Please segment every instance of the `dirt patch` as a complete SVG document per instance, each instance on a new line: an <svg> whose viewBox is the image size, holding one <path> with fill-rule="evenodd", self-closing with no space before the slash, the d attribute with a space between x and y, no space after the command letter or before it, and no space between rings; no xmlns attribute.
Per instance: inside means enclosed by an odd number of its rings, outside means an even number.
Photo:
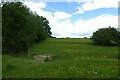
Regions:
<svg viewBox="0 0 120 80"><path fill-rule="evenodd" d="M34 58L33 59L40 62L46 62L51 60L53 58L51 56L47 55L36 55L32 57Z"/></svg>

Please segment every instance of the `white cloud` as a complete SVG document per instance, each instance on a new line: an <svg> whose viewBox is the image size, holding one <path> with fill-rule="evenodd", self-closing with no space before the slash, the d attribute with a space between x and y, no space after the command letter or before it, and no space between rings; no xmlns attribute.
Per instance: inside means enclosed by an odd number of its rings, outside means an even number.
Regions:
<svg viewBox="0 0 120 80"><path fill-rule="evenodd" d="M82 23L81 20L80 21L79 20L74 23L78 26L78 25L81 25L82 28L84 28L82 30L86 32L87 31L87 32L90 32L90 31L93 32L93 31L96 31L98 28L104 28L104 27L113 26L113 27L117 27L117 24L118 24L118 17L117 16L109 15L108 14L104 14L95 18L93 18L88 20L83 20ZM80 23L81 22L81 23Z"/></svg>
<svg viewBox="0 0 120 80"><path fill-rule="evenodd" d="M103 0L105 1L99 0L93 0L93 2L91 3L86 3L81 7L85 10L93 10L101 8L117 8L118 6L118 1L120 0Z"/></svg>
<svg viewBox="0 0 120 80"><path fill-rule="evenodd" d="M51 22L53 18L52 15L54 15L50 12L42 10L47 7L46 3L42 2L35 2L29 1L25 1L24 4L28 6L26 7L29 7L31 11L36 12L38 15L46 17L48 19L52 19L50 20Z"/></svg>
<svg viewBox="0 0 120 80"><path fill-rule="evenodd" d="M54 13L43 10L45 7L46 9L46 4L42 2L37 3L33 2L26 2L23 4L28 5L26 6L30 8L30 10L37 12L38 15L46 17L49 21L49 24L51 28L51 30L53 33L54 34L58 34L60 37L60 34L62 38L63 34L65 36L70 35L69 34L68 32L67 35L66 34L66 32L64 32L67 28L64 26L69 26L72 24L69 24L71 20L69 19L73 16L65 12L59 12L61 11L54 12Z"/></svg>
<svg viewBox="0 0 120 80"><path fill-rule="evenodd" d="M71 23L72 15L69 14L65 12L62 12L58 11L53 13L48 11L42 10L48 6L44 3L38 2L40 3L29 2L25 2L25 3L32 11L36 11L38 15L39 14L41 16L42 16L46 17L49 21L50 24L48 25L50 25L53 36L58 37L83 37L88 36L86 37L93 35L91 34L99 28L108 27L108 26L112 26L117 28L118 22L118 16L109 15L107 14L101 15L91 19L87 20L79 19L76 21ZM91 9L93 8L90 8L84 7L85 10L92 10L96 8Z"/></svg>
<svg viewBox="0 0 120 80"><path fill-rule="evenodd" d="M102 8L118 8L118 3L120 0L103 0L105 1L101 0L97 0L89 1L85 0L84 4L81 5L83 6L79 6L79 10L78 8L77 12L74 13L77 13L78 12L81 14L84 12L86 11L99 9ZM80 13L81 11L82 13Z"/></svg>
<svg viewBox="0 0 120 80"><path fill-rule="evenodd" d="M47 19L53 23L57 20L65 19L69 19L72 15L69 14L65 12L62 12L58 11L53 13L48 11L42 10L47 7L46 3L40 2L37 3L33 2L26 1L25 3L24 1L25 6L26 4L28 8L29 7L31 11L36 12L37 12L38 15L46 17Z"/></svg>
<svg viewBox="0 0 120 80"><path fill-rule="evenodd" d="M69 14L65 12L55 12L54 14L54 18L55 17L58 19L66 19L71 17L72 15Z"/></svg>
<svg viewBox="0 0 120 80"><path fill-rule="evenodd" d="M117 27L118 23L117 24L118 20L118 17L116 16L104 14L105 15L102 15L92 19L86 20L81 19L76 21L77 22L72 23L69 21L65 22L67 21L60 22L62 23L58 23L54 26L57 26L55 30L52 31L56 33L58 34L60 34L55 37L59 37L67 37L65 36L70 37L86 37L84 36L90 37L94 31L99 30L97 29L111 26L117 28L118 26Z"/></svg>
<svg viewBox="0 0 120 80"><path fill-rule="evenodd" d="M46 6L46 4L42 2L34 3L36 2L28 1L30 2L26 1L23 3L28 6L26 7L29 7L32 11L36 11L36 12L40 10L41 9L45 8Z"/></svg>

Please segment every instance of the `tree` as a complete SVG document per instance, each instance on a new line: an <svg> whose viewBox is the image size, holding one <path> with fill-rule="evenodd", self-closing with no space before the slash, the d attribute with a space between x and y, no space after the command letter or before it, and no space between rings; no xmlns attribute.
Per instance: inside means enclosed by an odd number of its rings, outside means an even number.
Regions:
<svg viewBox="0 0 120 80"><path fill-rule="evenodd" d="M22 53L27 53L29 48L30 45L31 47L31 44L35 43L36 40L39 41L45 40L47 37L51 35L49 23L47 19L41 16L39 16L35 13L34 13L27 8L23 3L19 2L6 2L8 3L4 3L2 7L2 21L3 25L2 30L3 39L2 37L3 48L2 46L3 50L3 53L11 53L15 54Z"/></svg>
<svg viewBox="0 0 120 80"><path fill-rule="evenodd" d="M31 26L31 30L32 32L30 33L34 33L33 36L34 34L34 38L32 38L36 41L34 42L39 42L46 39L47 37L51 36L52 32L51 34L50 28L51 29L49 25L49 21L45 18L43 16L39 16L39 15L35 13L31 13L27 18L28 20L28 24L30 28Z"/></svg>
<svg viewBox="0 0 120 80"><path fill-rule="evenodd" d="M49 36L50 37L52 33L51 33L50 29L51 29L49 25L49 21L45 18L42 16L40 17L42 22L41 21L42 26L47 34L47 36Z"/></svg>
<svg viewBox="0 0 120 80"><path fill-rule="evenodd" d="M26 52L28 48L28 37L27 39L28 32L26 31L27 29L27 24L26 24L27 22L26 17L29 13L29 9L27 7L23 6L21 2L17 2L17 3L12 2L10 3L8 2L4 4L2 8L2 21L3 25L2 29L3 39L2 38L3 44L3 52L4 50L9 52L14 53Z"/></svg>
<svg viewBox="0 0 120 80"><path fill-rule="evenodd" d="M120 32L116 29L113 27L108 26L110 27L108 28L103 28L99 29L95 32L93 34L91 38L94 44L103 45L119 45L120 41L119 36L120 38Z"/></svg>

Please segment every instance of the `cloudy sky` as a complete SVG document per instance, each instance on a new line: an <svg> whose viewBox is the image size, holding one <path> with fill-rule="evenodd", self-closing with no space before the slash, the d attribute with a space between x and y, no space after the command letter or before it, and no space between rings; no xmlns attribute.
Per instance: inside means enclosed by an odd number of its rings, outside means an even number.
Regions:
<svg viewBox="0 0 120 80"><path fill-rule="evenodd" d="M120 1L120 0L28 0L24 2L25 6L26 4L30 9L31 10L37 13L38 15L46 17L49 21L49 24L51 28L52 34L52 36L59 37L57 38L66 37L78 38L81 37L90 37L94 31L95 31L99 28L101 28L111 26L117 28L118 26L118 1Z"/></svg>

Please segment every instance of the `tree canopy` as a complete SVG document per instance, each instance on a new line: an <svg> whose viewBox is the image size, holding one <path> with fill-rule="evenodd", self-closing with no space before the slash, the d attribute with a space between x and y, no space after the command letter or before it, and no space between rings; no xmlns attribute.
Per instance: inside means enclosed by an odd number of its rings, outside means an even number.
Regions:
<svg viewBox="0 0 120 80"><path fill-rule="evenodd" d="M95 32L93 34L91 38L94 43L94 44L103 45L119 45L120 41L120 32L116 29L113 27L108 26L110 27L108 28L103 28L99 29Z"/></svg>
<svg viewBox="0 0 120 80"><path fill-rule="evenodd" d="M15 54L22 53L27 53L29 46L37 41L38 42L44 40L48 37L50 37L52 33L51 33L50 29L51 29L49 25L49 21L45 18L42 16L40 16L35 13L34 13L28 8L20 2L7 2L3 4L2 9L2 36L3 34L2 38L3 48L3 53L9 53L7 52Z"/></svg>

